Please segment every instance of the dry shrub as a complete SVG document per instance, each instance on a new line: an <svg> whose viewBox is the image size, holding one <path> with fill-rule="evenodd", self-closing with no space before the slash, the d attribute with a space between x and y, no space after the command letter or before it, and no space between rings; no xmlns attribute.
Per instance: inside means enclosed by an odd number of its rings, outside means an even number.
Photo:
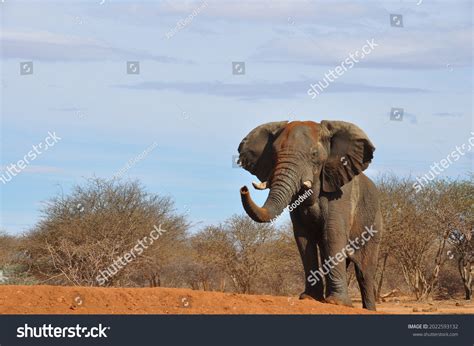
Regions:
<svg viewBox="0 0 474 346"><path fill-rule="evenodd" d="M76 186L69 196L60 195L50 200L42 212L42 219L25 239L23 246L29 255L31 267L36 276L44 282L57 284L94 286L98 284L97 276L111 265L116 259L132 249L140 239L149 235L156 224L167 231L139 256L106 282L105 285L134 285L134 279L148 280L156 284L162 269L171 259L174 246L185 236L186 224L184 217L174 214L171 199L146 193L137 182L122 182L90 179L85 186Z"/></svg>

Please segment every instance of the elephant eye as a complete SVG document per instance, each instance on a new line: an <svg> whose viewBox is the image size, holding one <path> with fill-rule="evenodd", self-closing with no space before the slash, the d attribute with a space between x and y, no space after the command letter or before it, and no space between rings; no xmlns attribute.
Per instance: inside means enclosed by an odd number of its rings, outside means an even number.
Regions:
<svg viewBox="0 0 474 346"><path fill-rule="evenodd" d="M312 162L315 164L319 164L321 161L321 156L319 151L315 149L313 151L312 149L311 156Z"/></svg>

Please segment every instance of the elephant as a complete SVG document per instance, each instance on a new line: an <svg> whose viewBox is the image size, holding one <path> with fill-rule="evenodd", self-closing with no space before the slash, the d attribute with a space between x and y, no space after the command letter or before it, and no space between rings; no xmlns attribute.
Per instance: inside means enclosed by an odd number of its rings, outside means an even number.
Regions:
<svg viewBox="0 0 474 346"><path fill-rule="evenodd" d="M273 221L291 204L290 214L294 235L304 268L305 288L299 299L315 299L322 302L339 305L352 306L352 301L348 294L347 265L354 263L356 276L361 292L363 308L375 311L375 275L378 252L383 227L377 187L363 172L372 161L375 148L365 133L357 126L349 122L324 120L319 123L311 121L286 121L270 122L256 127L242 140L238 148L239 155L238 164L261 181L252 183L255 189L269 189L269 193L262 207L257 206L252 199L248 188L244 185L240 190L242 205L249 217L260 223ZM325 271L320 267L324 260ZM365 237L371 228L370 237Z"/></svg>

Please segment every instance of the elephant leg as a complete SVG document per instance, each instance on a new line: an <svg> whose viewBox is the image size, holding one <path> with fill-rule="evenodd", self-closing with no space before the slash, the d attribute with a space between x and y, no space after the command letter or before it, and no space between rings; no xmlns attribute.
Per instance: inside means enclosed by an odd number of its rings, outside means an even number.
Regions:
<svg viewBox="0 0 474 346"><path fill-rule="evenodd" d="M355 264L355 271L357 280L360 288L363 306L366 309L376 311L375 283L375 268L371 268L374 266L369 266L363 269L359 265Z"/></svg>
<svg viewBox="0 0 474 346"><path fill-rule="evenodd" d="M343 227L335 225L335 223L328 223L324 231L322 248L324 249L323 254L323 261L324 261L322 269L326 273L327 295L324 302L339 305L353 306L348 293L346 259L343 250L347 243L346 237L343 231Z"/></svg>
<svg viewBox="0 0 474 346"><path fill-rule="evenodd" d="M315 232L310 232L307 228L303 226L295 219L294 215L291 215L293 226L294 234L298 249L303 263L305 279L305 291L300 295L300 299L315 299L320 301L324 301L324 283L320 279L316 283L308 281L308 277L310 276L312 271L317 271L319 264L319 257L317 244L317 240Z"/></svg>
<svg viewBox="0 0 474 346"><path fill-rule="evenodd" d="M360 252L358 256L357 252L354 259L354 264L356 276L361 292L363 307L369 310L376 310L376 290L375 275L377 266L377 262L380 239L383 229L383 224L380 210L378 210L375 215L375 219L363 220L359 221L359 224L366 224L368 225L373 224L375 229L377 231L375 235L367 241L364 246L366 251ZM365 230L360 230L356 233L362 234Z"/></svg>

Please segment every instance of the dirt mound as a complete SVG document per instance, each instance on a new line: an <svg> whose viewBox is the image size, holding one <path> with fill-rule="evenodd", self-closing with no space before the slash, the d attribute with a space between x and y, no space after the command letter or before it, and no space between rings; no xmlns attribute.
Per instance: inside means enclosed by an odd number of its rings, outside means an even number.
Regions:
<svg viewBox="0 0 474 346"><path fill-rule="evenodd" d="M331 305L309 300L300 301L295 297L288 297L261 295L249 295L215 292L196 291L188 289L166 288L107 288L85 287L39 286L0 286L0 314L367 314L372 312L358 308L353 308Z"/></svg>

